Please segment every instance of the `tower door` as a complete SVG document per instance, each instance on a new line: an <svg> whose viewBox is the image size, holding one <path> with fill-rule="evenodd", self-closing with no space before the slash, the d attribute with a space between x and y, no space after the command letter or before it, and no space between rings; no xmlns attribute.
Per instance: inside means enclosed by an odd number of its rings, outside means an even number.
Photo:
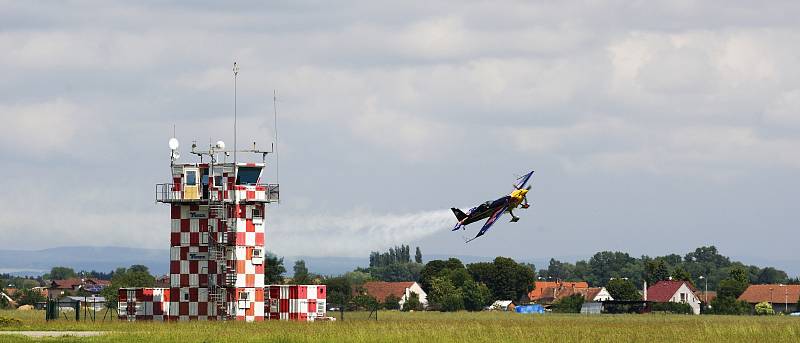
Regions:
<svg viewBox="0 0 800 343"><path fill-rule="evenodd" d="M199 199L199 184L198 180L199 176L199 172L198 168L184 168L184 199L190 200L194 200Z"/></svg>

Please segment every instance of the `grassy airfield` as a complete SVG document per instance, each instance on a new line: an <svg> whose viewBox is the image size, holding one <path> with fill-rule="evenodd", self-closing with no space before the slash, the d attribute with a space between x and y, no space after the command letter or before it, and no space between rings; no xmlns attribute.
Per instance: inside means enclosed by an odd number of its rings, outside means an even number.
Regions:
<svg viewBox="0 0 800 343"><path fill-rule="evenodd" d="M752 342L766 341L775 342L800 342L800 318L781 316L762 317L748 316L700 316L655 314L641 315L608 315L590 316L557 314L535 315L524 315L512 313L448 313L428 312L406 313L384 311L379 313L379 321L367 321L365 313L346 313L346 321L306 323L272 321L255 323L229 322L189 322L171 323L149 322L77 322L62 320L46 323L42 311L0 311L0 316L16 318L22 320L22 326L0 327L0 330L109 331L105 336L84 338L58 338L57 341L138 342L399 342L525 342L547 341L570 342ZM0 342L33 340L25 337L0 335Z"/></svg>

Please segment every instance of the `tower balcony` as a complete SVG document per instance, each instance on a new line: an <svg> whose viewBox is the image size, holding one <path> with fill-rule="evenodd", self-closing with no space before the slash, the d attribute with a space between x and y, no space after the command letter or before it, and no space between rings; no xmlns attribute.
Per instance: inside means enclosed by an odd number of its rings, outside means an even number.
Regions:
<svg viewBox="0 0 800 343"><path fill-rule="evenodd" d="M279 184L261 184L233 185L221 187L207 186L186 186L182 184L168 183L156 184L156 191L155 198L156 202L167 203L195 203L224 202L231 203L235 201L240 202L255 202L268 203L279 202L280 199Z"/></svg>

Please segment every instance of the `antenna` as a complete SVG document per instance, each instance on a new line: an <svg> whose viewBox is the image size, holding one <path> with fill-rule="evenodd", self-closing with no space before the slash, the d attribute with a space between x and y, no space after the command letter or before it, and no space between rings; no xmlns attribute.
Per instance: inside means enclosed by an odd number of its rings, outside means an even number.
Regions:
<svg viewBox="0 0 800 343"><path fill-rule="evenodd" d="M279 178L279 157L277 148L278 144L277 145L278 139L277 114L277 101L276 90L273 90L273 96L274 118L274 131L275 138L274 136L275 141L274 145L273 150L276 155L275 160L276 158L276 183L280 185Z"/></svg>
<svg viewBox="0 0 800 343"><path fill-rule="evenodd" d="M234 150L234 166L237 161L237 81L238 77L239 69L238 63L235 61L233 65L234 81Z"/></svg>

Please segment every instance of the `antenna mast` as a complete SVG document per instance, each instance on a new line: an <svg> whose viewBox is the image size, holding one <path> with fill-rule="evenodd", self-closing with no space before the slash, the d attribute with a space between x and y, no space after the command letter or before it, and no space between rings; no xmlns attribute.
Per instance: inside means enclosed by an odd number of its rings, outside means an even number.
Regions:
<svg viewBox="0 0 800 343"><path fill-rule="evenodd" d="M234 166L237 162L237 82L239 70L238 62L234 62L233 66L234 80L234 150Z"/></svg>

